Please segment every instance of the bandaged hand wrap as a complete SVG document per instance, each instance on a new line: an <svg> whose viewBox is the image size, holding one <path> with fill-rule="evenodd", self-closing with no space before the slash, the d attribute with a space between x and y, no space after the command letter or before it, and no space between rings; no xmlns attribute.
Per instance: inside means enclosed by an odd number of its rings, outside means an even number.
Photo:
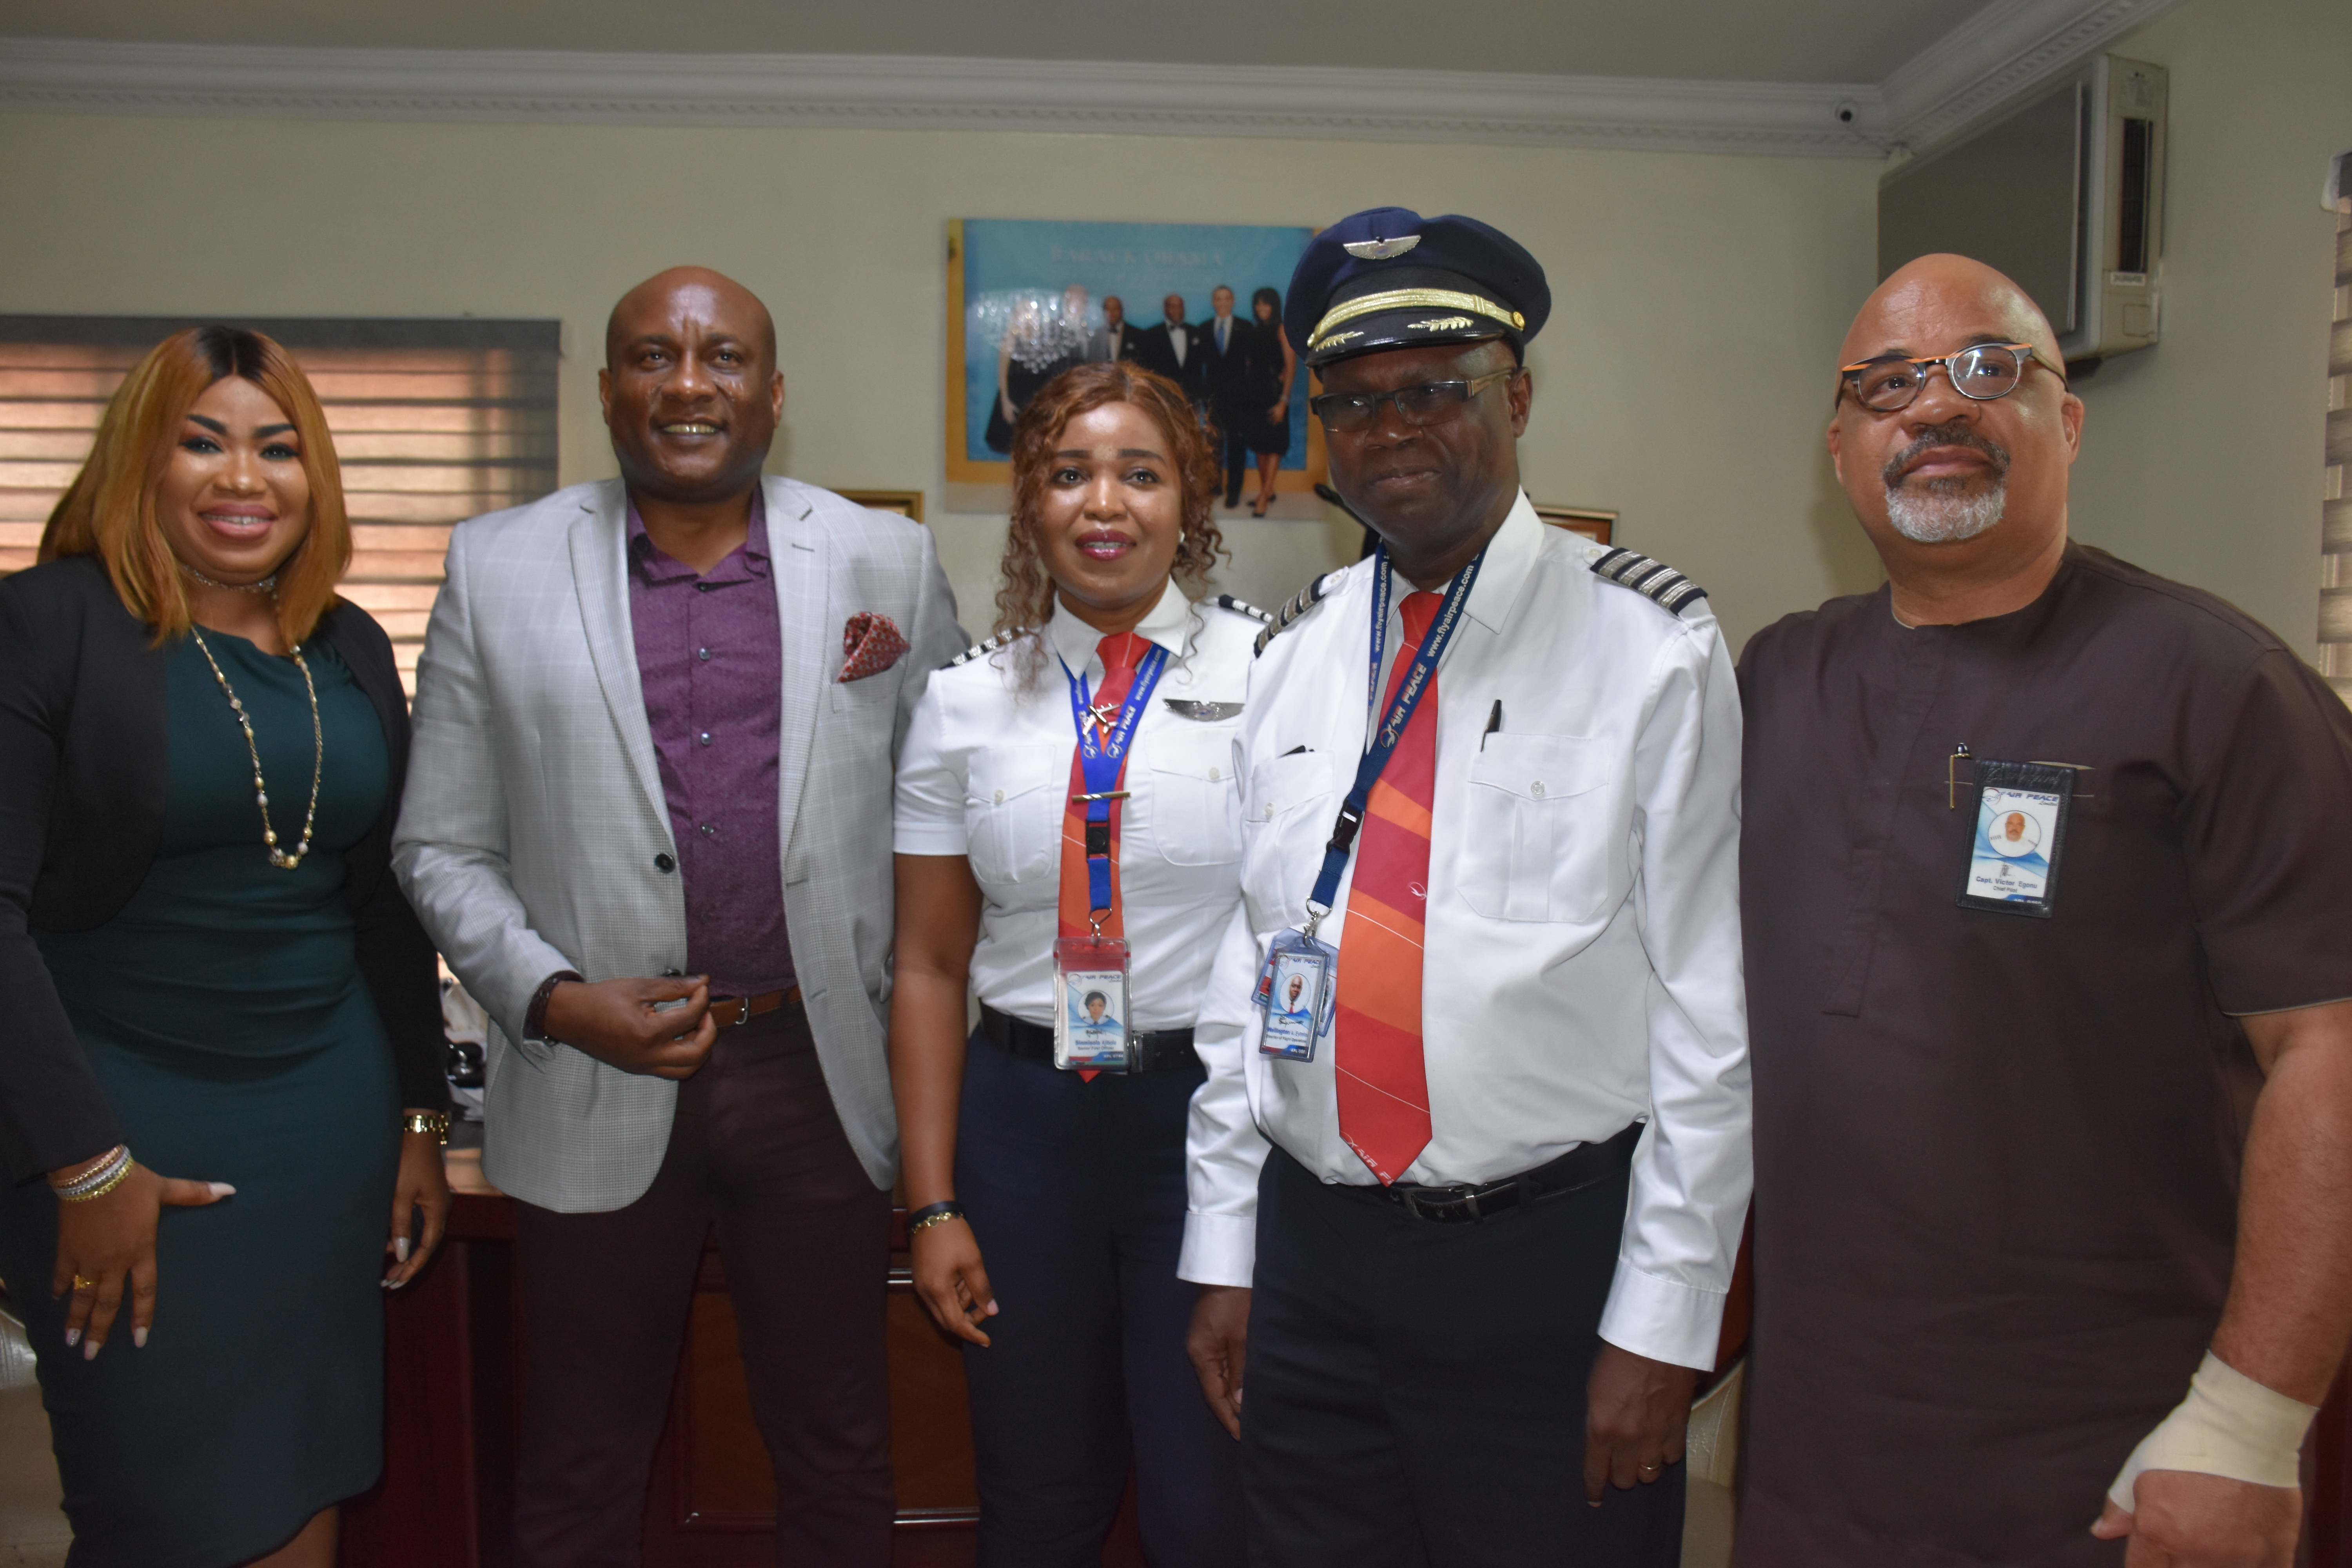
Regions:
<svg viewBox="0 0 2352 1568"><path fill-rule="evenodd" d="M2189 1395L2134 1450L2109 1490L2109 1499L2127 1511L2135 1510L2135 1483L2143 1470L2162 1469L2200 1472L2267 1486L2292 1488L2299 1485L2299 1454L2305 1434L2318 1409L2274 1391L2227 1365L2209 1351L2192 1380Z"/></svg>

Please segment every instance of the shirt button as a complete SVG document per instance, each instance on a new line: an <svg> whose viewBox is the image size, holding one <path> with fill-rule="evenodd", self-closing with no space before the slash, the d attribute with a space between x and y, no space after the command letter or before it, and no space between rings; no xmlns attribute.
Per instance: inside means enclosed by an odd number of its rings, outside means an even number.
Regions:
<svg viewBox="0 0 2352 1568"><path fill-rule="evenodd" d="M708 661L711 657L711 652L707 647L697 649L697 656L699 660Z"/></svg>
<svg viewBox="0 0 2352 1568"><path fill-rule="evenodd" d="M706 836L715 836L716 829L714 826L709 824L704 824L699 826L699 831Z"/></svg>
<svg viewBox="0 0 2352 1568"><path fill-rule="evenodd" d="M1270 821L1276 814L1276 808L1274 804L1270 802L1265 805L1265 819Z"/></svg>
<svg viewBox="0 0 2352 1568"><path fill-rule="evenodd" d="M698 592L707 593L712 590L714 584L705 582L698 582L696 585Z"/></svg>
<svg viewBox="0 0 2352 1568"><path fill-rule="evenodd" d="M1217 767L1212 766L1209 771L1208 777L1211 782L1220 782L1222 777L1221 770Z"/></svg>
<svg viewBox="0 0 2352 1568"><path fill-rule="evenodd" d="M658 872L666 874L675 871L676 860L668 853L659 853L654 858L654 863Z"/></svg>
<svg viewBox="0 0 2352 1568"><path fill-rule="evenodd" d="M1542 798L1545 794L1545 786L1539 779L1531 784L1531 795L1537 798Z"/></svg>
<svg viewBox="0 0 2352 1568"><path fill-rule="evenodd" d="M698 743L706 747L711 743L711 735L708 732L700 732L698 737Z"/></svg>
<svg viewBox="0 0 2352 1568"><path fill-rule="evenodd" d="M1000 805L1003 803L1005 797L1003 791L1000 789L993 793L993 803Z"/></svg>

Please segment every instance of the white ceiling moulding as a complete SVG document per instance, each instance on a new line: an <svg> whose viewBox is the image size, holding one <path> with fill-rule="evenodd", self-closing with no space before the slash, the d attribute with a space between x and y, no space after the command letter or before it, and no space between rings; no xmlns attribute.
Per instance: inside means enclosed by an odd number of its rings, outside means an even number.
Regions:
<svg viewBox="0 0 2352 1568"><path fill-rule="evenodd" d="M2123 35L2168 9L2179 0L1994 0L1993 4L1900 67L1880 85L1885 112L1897 153L1922 153L1973 127L2039 83L2116 44Z"/></svg>
<svg viewBox="0 0 2352 1568"><path fill-rule="evenodd" d="M0 38L0 109L72 112L682 125L778 126L1352 139L1879 158L1890 144L1878 89L1866 85L1757 83L1312 68L1050 63L911 57L625 55L548 51L449 51L125 44Z"/></svg>

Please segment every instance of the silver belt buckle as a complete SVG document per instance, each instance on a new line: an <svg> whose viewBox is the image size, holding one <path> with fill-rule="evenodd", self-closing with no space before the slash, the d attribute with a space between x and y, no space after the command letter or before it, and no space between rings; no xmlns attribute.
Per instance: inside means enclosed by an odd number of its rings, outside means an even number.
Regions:
<svg viewBox="0 0 2352 1568"><path fill-rule="evenodd" d="M711 1005L711 1012L718 1020L718 1026L739 1026L748 1022L750 1016L751 998L747 997L717 998ZM734 1016L727 1017L719 1016L720 1004L732 1003Z"/></svg>

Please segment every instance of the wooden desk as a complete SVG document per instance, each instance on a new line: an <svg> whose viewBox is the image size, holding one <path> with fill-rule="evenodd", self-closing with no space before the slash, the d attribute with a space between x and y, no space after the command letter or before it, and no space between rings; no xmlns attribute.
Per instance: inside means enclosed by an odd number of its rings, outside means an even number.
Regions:
<svg viewBox="0 0 2352 1568"><path fill-rule="evenodd" d="M483 1183L471 1151L450 1152L451 1184L458 1189L447 1241L424 1274L388 1302L388 1426L384 1478L376 1489L345 1508L341 1563L346 1568L503 1568L509 1562L522 1332L514 1287L510 1202ZM644 1526L647 1568L772 1568L773 1487L746 1390L721 1258L705 1250L668 1423L655 1464ZM961 1353L931 1325L913 1293L907 1264L903 1211L894 1211L887 1311L894 1452L898 1507L895 1568L961 1568L973 1562L977 1507ZM1144 1568L1129 1499L1105 1555L1106 1568Z"/></svg>

